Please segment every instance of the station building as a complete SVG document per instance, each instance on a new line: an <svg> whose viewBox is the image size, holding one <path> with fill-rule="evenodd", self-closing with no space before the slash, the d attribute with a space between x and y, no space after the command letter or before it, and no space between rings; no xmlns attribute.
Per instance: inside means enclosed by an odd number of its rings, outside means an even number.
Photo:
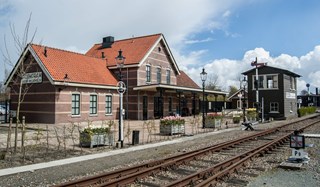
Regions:
<svg viewBox="0 0 320 187"><path fill-rule="evenodd" d="M258 82L256 82L256 68L251 69L243 73L242 74L247 76L248 84L248 104L249 108L254 108L258 105L259 111L262 118L262 112L265 120L271 117L275 119L285 119L297 116L297 78L302 77L297 74L287 70L269 66L265 65L261 66L257 67L258 75ZM258 91L258 103L256 95Z"/></svg>
<svg viewBox="0 0 320 187"><path fill-rule="evenodd" d="M22 86L23 100L20 110L20 116L26 116L26 122L43 123L53 123L79 122L87 120L95 121L119 118L119 101L118 84L121 72L121 77L126 86L123 101L125 119L140 120L152 119L175 114L186 115L198 114L201 110L202 90L186 73L180 70L163 35L157 34L114 41L114 37L109 36L102 39L102 43L95 44L84 54L77 53L51 47L33 44L28 44L16 64L5 84L10 90L11 103L10 110L17 110L20 82ZM119 53L120 49L125 59L123 66L120 71L115 59ZM221 95L225 98L227 93L225 92L205 90L205 94L217 97ZM23 69L23 77L20 75Z"/></svg>

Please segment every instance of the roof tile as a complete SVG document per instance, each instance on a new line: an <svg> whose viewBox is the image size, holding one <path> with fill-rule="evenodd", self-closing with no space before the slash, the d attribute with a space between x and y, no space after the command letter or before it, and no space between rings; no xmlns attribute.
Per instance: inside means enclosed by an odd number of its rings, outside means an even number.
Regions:
<svg viewBox="0 0 320 187"><path fill-rule="evenodd" d="M102 85L114 86L118 83L116 79L106 66L106 60L101 59L92 57L86 56L82 54L63 50L48 47L32 44L31 46L45 67L52 77L54 81L64 81L65 74L69 75L68 76L68 82L82 83ZM44 47L47 51L46 57L44 54Z"/></svg>
<svg viewBox="0 0 320 187"><path fill-rule="evenodd" d="M122 40L114 41L110 48L102 48L102 43L98 44L95 44L86 54L87 56L91 56L99 58L101 58L102 54L103 51L104 53L105 59L107 59L107 62L108 66L115 66L116 64L115 59L118 55L118 51L121 49L123 52L123 56L126 58L125 63L127 65L135 64L139 64L140 62L147 53L161 36L163 34L155 34L153 35L152 35L127 39Z"/></svg>
<svg viewBox="0 0 320 187"><path fill-rule="evenodd" d="M180 75L177 76L177 86L186 87L192 88L196 88L198 89L200 88L186 73L182 71L180 71Z"/></svg>

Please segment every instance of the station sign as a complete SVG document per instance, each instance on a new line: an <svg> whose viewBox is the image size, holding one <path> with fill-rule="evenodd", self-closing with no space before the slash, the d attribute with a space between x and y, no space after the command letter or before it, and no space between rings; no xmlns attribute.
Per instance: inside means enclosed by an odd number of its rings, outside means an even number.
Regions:
<svg viewBox="0 0 320 187"><path fill-rule="evenodd" d="M42 72L34 72L30 73L26 73L23 77L21 81L22 81L22 84L26 84L41 83L42 81Z"/></svg>

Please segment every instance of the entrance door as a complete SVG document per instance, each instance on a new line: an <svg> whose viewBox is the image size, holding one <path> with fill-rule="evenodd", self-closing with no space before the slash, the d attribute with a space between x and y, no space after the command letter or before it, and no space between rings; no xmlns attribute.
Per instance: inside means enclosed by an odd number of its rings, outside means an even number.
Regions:
<svg viewBox="0 0 320 187"><path fill-rule="evenodd" d="M154 118L157 118L155 119L163 117L163 98L161 97L154 97Z"/></svg>
<svg viewBox="0 0 320 187"><path fill-rule="evenodd" d="M148 118L148 97L147 96L143 96L143 120L147 120Z"/></svg>

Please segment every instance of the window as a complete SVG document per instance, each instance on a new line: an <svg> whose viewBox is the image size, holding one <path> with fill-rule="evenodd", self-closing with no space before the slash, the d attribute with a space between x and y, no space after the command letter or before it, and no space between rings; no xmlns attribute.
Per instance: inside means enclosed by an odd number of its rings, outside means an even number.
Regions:
<svg viewBox="0 0 320 187"><path fill-rule="evenodd" d="M242 101L241 100L237 100L237 107L238 109L242 109Z"/></svg>
<svg viewBox="0 0 320 187"><path fill-rule="evenodd" d="M90 95L90 114L97 114L97 95Z"/></svg>
<svg viewBox="0 0 320 187"><path fill-rule="evenodd" d="M74 115L80 115L80 94L72 94L72 105L71 114Z"/></svg>
<svg viewBox="0 0 320 187"><path fill-rule="evenodd" d="M108 114L112 114L112 96L110 95L106 95L106 100L105 113Z"/></svg>
<svg viewBox="0 0 320 187"><path fill-rule="evenodd" d="M290 77L290 89L295 90L295 78L294 77Z"/></svg>
<svg viewBox="0 0 320 187"><path fill-rule="evenodd" d="M169 69L167 70L166 71L166 83L169 84L170 84L170 78L171 74L170 76L171 73Z"/></svg>
<svg viewBox="0 0 320 187"><path fill-rule="evenodd" d="M161 83L161 67L158 67L157 70L157 83Z"/></svg>
<svg viewBox="0 0 320 187"><path fill-rule="evenodd" d="M279 104L276 102L271 102L270 105L270 112L279 112Z"/></svg>
<svg viewBox="0 0 320 187"><path fill-rule="evenodd" d="M267 82L267 88L271 89L274 88L278 88L278 76L276 75L268 75L266 76Z"/></svg>
<svg viewBox="0 0 320 187"><path fill-rule="evenodd" d="M268 74L270 75L259 75L258 78L258 82L255 81L256 77L254 74L253 79L253 89L256 89L257 85L259 89L277 89L278 87L278 75L272 75Z"/></svg>
<svg viewBox="0 0 320 187"><path fill-rule="evenodd" d="M148 65L146 67L146 82L151 82L151 67L152 66Z"/></svg>

